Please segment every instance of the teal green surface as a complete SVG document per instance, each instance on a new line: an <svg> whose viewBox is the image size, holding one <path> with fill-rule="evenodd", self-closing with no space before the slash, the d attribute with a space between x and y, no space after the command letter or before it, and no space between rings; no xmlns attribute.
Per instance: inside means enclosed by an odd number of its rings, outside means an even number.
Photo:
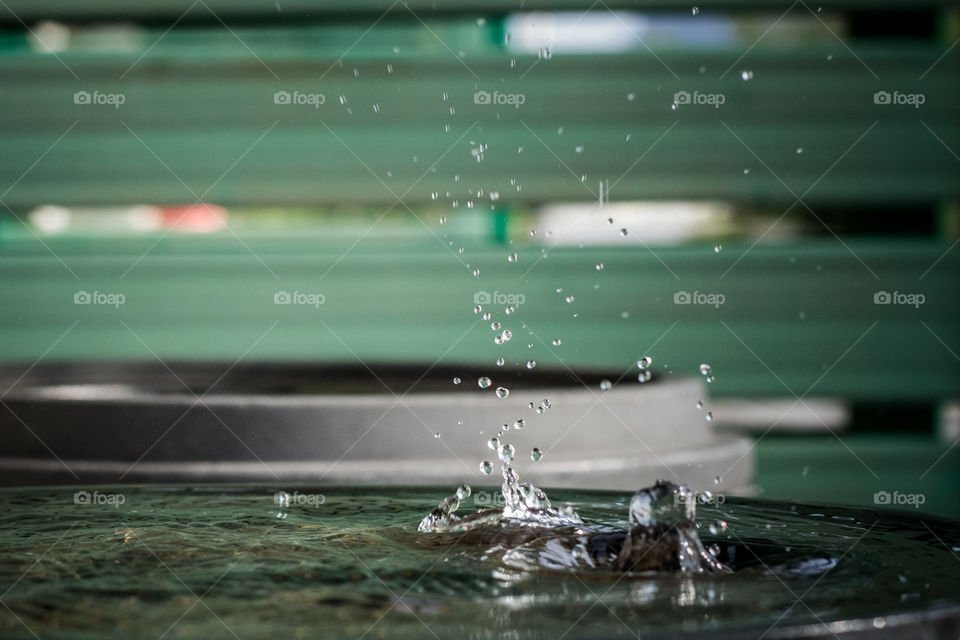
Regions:
<svg viewBox="0 0 960 640"><path fill-rule="evenodd" d="M448 246L438 226L436 238L424 231L419 241L371 236L348 242L309 235L185 237L174 235L84 243L77 239L7 241L0 256L0 352L4 361L30 363L44 353L46 361L120 359L288 361L397 361L490 363L501 355L514 367L532 359L544 364L614 368L629 375L640 355L653 355L657 372L695 376L700 362L712 363L717 380L710 389L712 395L841 397L846 399L927 400L954 396L960 385L960 364L951 352L960 341L960 300L955 294L960 254L942 242L810 240L798 245L728 245L718 254L711 246L571 248L510 247L452 237ZM476 294L521 294L525 301L507 316L504 303L483 305L515 338L496 348L489 323L473 312ZM924 293L922 306L873 304L877 291ZM322 305L274 305L274 294L280 291L323 294ZM73 304L75 292L125 295L122 306ZM679 292L723 294L723 305L674 304ZM506 259L517 250L517 262Z"/></svg>
<svg viewBox="0 0 960 640"><path fill-rule="evenodd" d="M877 505L875 494L885 492L891 495L891 504L895 492L903 496L902 504L885 506L916 512L934 513L960 518L960 450L947 442L937 441L933 436L900 434L853 434L840 431L837 435L825 434L798 436L770 434L759 440L755 447L757 464L755 482L763 496L773 499L801 501L827 500L831 502L868 507ZM920 499L907 499L912 495L923 495ZM907 430L916 425L904 425Z"/></svg>
<svg viewBox="0 0 960 640"><path fill-rule="evenodd" d="M557 55L546 61L493 46L486 28L446 22L427 29L416 21L402 29L381 23L339 59L354 40L338 31L241 30L242 42L219 29L187 37L174 31L149 50L152 35L128 52L64 52L56 57L13 50L0 55L0 85L17 87L0 101L0 184L11 185L2 200L21 214L37 204L189 204L199 199L226 205L296 205L314 203L428 203L435 191L445 200L470 201L477 189L500 194L500 202L597 201L599 181L610 181L609 199L715 199L774 203L783 210L802 195L806 203L856 204L935 203L960 195L960 167L949 150L960 148L960 125L954 108L960 98L960 60L939 43L854 43L854 56L840 41L786 49L761 47L740 63L743 47L716 49L669 47L611 55ZM725 95L722 108L672 104L676 92ZM877 91L924 94L922 108L874 103ZM524 94L520 108L474 103L476 91ZM275 104L275 92L324 95L323 105ZM74 103L77 92L124 95L121 106ZM744 83L739 73L748 67L755 77ZM485 144L482 162L472 152Z"/></svg>

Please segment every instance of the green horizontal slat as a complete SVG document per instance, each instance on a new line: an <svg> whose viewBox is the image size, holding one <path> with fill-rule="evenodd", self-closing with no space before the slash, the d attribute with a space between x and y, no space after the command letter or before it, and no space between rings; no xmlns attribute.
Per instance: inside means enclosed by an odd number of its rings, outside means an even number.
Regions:
<svg viewBox="0 0 960 640"><path fill-rule="evenodd" d="M280 56L261 51L262 64L248 52L198 60L150 53L120 80L137 58L128 54L63 56L79 81L51 57L13 56L0 60L0 82L16 88L0 104L0 184L13 185L3 200L16 210L41 203L182 203L211 189L206 199L225 204L290 204L346 201L390 204L422 176L405 201L428 202L434 190L464 201L472 188L499 192L503 203L594 198L599 179L614 181L611 198L715 198L790 202L813 185L808 202L931 202L960 195L960 166L949 150L960 148L960 122L955 116L960 58L947 56L919 79L944 51L934 46L859 47L856 54L882 78L878 80L839 46L796 52L754 51L720 78L742 52L665 52L660 61L648 54L556 57L532 66L536 58L528 55L511 68L510 55L487 48L458 60L445 50L352 60ZM722 108L683 106L672 110L673 93L680 90L725 94ZM523 93L526 102L520 109L473 104L476 90ZM924 93L922 108L873 104L873 93L880 90ZM319 108L274 104L275 91L322 92L327 102ZM124 94L121 108L73 104L75 91ZM741 66L755 71L748 83L737 76ZM470 151L487 144L482 163Z"/></svg>
<svg viewBox="0 0 960 640"><path fill-rule="evenodd" d="M6 361L32 361L50 347L74 322L79 323L45 356L51 360L154 357L119 321L124 321L163 359L236 360L272 325L277 325L246 357L252 360L402 360L492 363L500 355L513 367L533 359L544 365L607 366L630 372L633 361L650 351L658 370L695 376L700 362L712 363L718 379L710 391L719 395L778 395L807 393L851 398L924 399L955 396L960 384L960 365L953 354L960 346L960 304L954 292L960 257L944 243L847 242L851 249L878 275L877 279L838 242L827 240L796 246L728 246L718 255L710 247L658 248L655 253L678 275L674 277L644 248L555 249L536 265L537 248L518 249L519 261L507 262L507 250L467 246L461 257L438 243L384 246L379 242L309 248L311 243L275 238L264 243L251 236L243 241L259 259L238 243L234 254L207 255L201 239L194 255L175 258L162 245L141 260L137 251L95 257L65 253L53 238L47 245L65 261L66 267L40 249L0 258L0 351ZM508 316L500 304L487 307L514 334L513 340L497 348L489 325L472 312L475 291L522 293L527 300ZM273 293L279 290L324 293L327 302L319 308L273 305ZM924 293L927 301L919 308L873 304L873 294L880 290ZM124 293L127 302L119 308L72 304L77 290ZM674 305L674 294L681 290L723 294L727 301L720 307ZM741 264L720 277L743 254ZM921 277L945 253L938 265Z"/></svg>
<svg viewBox="0 0 960 640"><path fill-rule="evenodd" d="M175 19L193 9L188 16L195 20L212 21L211 12L223 18L239 18L280 20L296 18L346 17L366 14L379 15L391 9L398 14L407 14L406 7L418 13L451 12L467 12L490 13L494 12L556 10L568 11L592 9L596 4L583 0L490 0L467 2L460 1L408 0L401 5L389 0L313 0L309 2L250 0L207 0L204 7L197 7L189 0L152 0L130 3L119 0L101 0L79 3L60 0L7 0L12 13L25 20L68 18L92 20L115 19L120 16L127 18ZM705 10L740 8L783 12L793 4L784 0L703 0L697 4ZM611 9L688 11L688 7L678 8L676 3L665 0L607 0L603 5ZM838 0L830 4L831 9L858 7L865 8L903 8L904 0ZM913 8L948 6L952 4L949 0L921 0L908 5Z"/></svg>

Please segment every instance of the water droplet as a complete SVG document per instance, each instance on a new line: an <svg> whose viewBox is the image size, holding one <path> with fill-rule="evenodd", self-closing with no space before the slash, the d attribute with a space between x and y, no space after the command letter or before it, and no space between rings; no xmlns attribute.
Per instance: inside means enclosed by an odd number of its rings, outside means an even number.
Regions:
<svg viewBox="0 0 960 640"><path fill-rule="evenodd" d="M491 330L500 330L501 328L501 323L497 321L495 321L490 324Z"/></svg>
<svg viewBox="0 0 960 640"><path fill-rule="evenodd" d="M478 277L480 273L480 270L477 268L472 272L475 277Z"/></svg>
<svg viewBox="0 0 960 640"><path fill-rule="evenodd" d="M496 365L499 366L503 366L505 362L504 358L501 357L496 360Z"/></svg>
<svg viewBox="0 0 960 640"><path fill-rule="evenodd" d="M598 263L595 265L595 269L598 271L600 271L604 269L604 264L602 263Z"/></svg>
<svg viewBox="0 0 960 640"><path fill-rule="evenodd" d="M638 375L638 382L645 383L649 381L652 377L652 372L648 370L642 370Z"/></svg>
<svg viewBox="0 0 960 640"><path fill-rule="evenodd" d="M500 345L503 343L503 339L501 335L498 335L494 337L494 342L496 345Z"/></svg>
<svg viewBox="0 0 960 640"><path fill-rule="evenodd" d="M539 462L542 458L542 452L539 448L535 447L531 451L530 457L533 462Z"/></svg>
<svg viewBox="0 0 960 640"><path fill-rule="evenodd" d="M608 380L605 379L600 382L600 389L603 391L607 391L611 389L612 387L612 383Z"/></svg>
<svg viewBox="0 0 960 640"><path fill-rule="evenodd" d="M748 175L750 173L750 169L749 168L745 168L743 171L744 176L745 175Z"/></svg>
<svg viewBox="0 0 960 640"><path fill-rule="evenodd" d="M457 377L454 377L453 379L453 383L458 385L459 384L461 383L461 378Z"/></svg>
<svg viewBox="0 0 960 640"><path fill-rule="evenodd" d="M443 217L440 217L439 221L441 225L445 224L447 220L447 217L445 216L441 216Z"/></svg>
<svg viewBox="0 0 960 640"><path fill-rule="evenodd" d="M502 462L507 463L511 462L513 460L515 453L515 447L510 444L505 444L500 446L497 450L498 456Z"/></svg>
<svg viewBox="0 0 960 640"><path fill-rule="evenodd" d="M569 303L567 304L574 302L575 299L574 296L570 295L565 298L566 303Z"/></svg>
<svg viewBox="0 0 960 640"><path fill-rule="evenodd" d="M722 248L722 244L717 244L716 246L715 244L714 251L717 253L721 252L723 247Z"/></svg>
<svg viewBox="0 0 960 640"><path fill-rule="evenodd" d="M504 399L508 397L510 392L508 388L502 387L498 387L496 390L496 394L498 398Z"/></svg>
<svg viewBox="0 0 960 640"><path fill-rule="evenodd" d="M536 367L536 363L537 364L535 360L531 360L527 361L526 366L528 369L532 369Z"/></svg>
<svg viewBox="0 0 960 640"><path fill-rule="evenodd" d="M553 346L559 346L562 344L562 340L558 338L557 338L552 341Z"/></svg>
<svg viewBox="0 0 960 640"><path fill-rule="evenodd" d="M705 377L705 381L708 383L712 383L715 381L715 377L712 375L708 375Z"/></svg>
<svg viewBox="0 0 960 640"><path fill-rule="evenodd" d="M671 105L671 110L672 110L676 111L678 108L678 106L676 102L673 102Z"/></svg>
<svg viewBox="0 0 960 640"><path fill-rule="evenodd" d="M485 475L489 475L493 470L493 464L489 461L484 460L480 463L479 468L481 473Z"/></svg>
<svg viewBox="0 0 960 640"><path fill-rule="evenodd" d="M741 78L745 81L749 81L753 79L754 75L753 71L751 70L743 70L741 73Z"/></svg>
<svg viewBox="0 0 960 640"><path fill-rule="evenodd" d="M798 147L796 150L796 152L798 155L803 153L803 149L802 147Z"/></svg>
<svg viewBox="0 0 960 640"><path fill-rule="evenodd" d="M500 445L500 441L498 437L493 437L488 440L487 445L491 450L496 450Z"/></svg>
<svg viewBox="0 0 960 640"><path fill-rule="evenodd" d="M626 228L622 228L620 231L620 235L625 238L628 234L628 230Z"/></svg>
<svg viewBox="0 0 960 640"><path fill-rule="evenodd" d="M635 100L636 95L633 93L629 93L627 96L627 100L632 102L633 101Z"/></svg>
<svg viewBox="0 0 960 640"><path fill-rule="evenodd" d="M701 411L704 405L702 401L700 400L698 400L696 404L696 408Z"/></svg>
<svg viewBox="0 0 960 640"><path fill-rule="evenodd" d="M504 311L506 315L510 315L515 311L515 307L511 305L512 306L509 306L505 307Z"/></svg>
<svg viewBox="0 0 960 640"><path fill-rule="evenodd" d="M725 521L721 520L717 520L709 525L709 530L712 535L717 535L726 531L728 525Z"/></svg>
<svg viewBox="0 0 960 640"><path fill-rule="evenodd" d="M440 432L436 432L434 435L435 440L436 439L439 439L441 436Z"/></svg>
<svg viewBox="0 0 960 640"><path fill-rule="evenodd" d="M712 370L710 365L706 364L707 363L704 363L700 364L699 369L700 373L705 376L710 374Z"/></svg>
<svg viewBox="0 0 960 640"><path fill-rule="evenodd" d="M514 425L514 429L519 430L521 430L525 425L525 423L523 419L519 419L515 421Z"/></svg>
<svg viewBox="0 0 960 640"><path fill-rule="evenodd" d="M478 379L478 386L484 389L488 388L492 385L492 381L489 377L483 376Z"/></svg>
<svg viewBox="0 0 960 640"><path fill-rule="evenodd" d="M492 316L491 316L490 312L487 312L483 314L482 318L484 321L488 321L490 320Z"/></svg>
<svg viewBox="0 0 960 640"><path fill-rule="evenodd" d="M575 148L575 152L579 154L580 152L581 154L583 150L583 146L581 145L577 145Z"/></svg>
<svg viewBox="0 0 960 640"><path fill-rule="evenodd" d="M711 422L712 422L713 418L713 416L712 412L707 412L707 414L705 416L706 421Z"/></svg>
<svg viewBox="0 0 960 640"><path fill-rule="evenodd" d="M516 253L510 253L512 254L508 254L507 258L508 262L516 262L518 259L518 254Z"/></svg>
<svg viewBox="0 0 960 640"><path fill-rule="evenodd" d="M653 361L651 357L645 356L637 361L637 367L642 370L650 367Z"/></svg>
<svg viewBox="0 0 960 640"><path fill-rule="evenodd" d="M719 485L721 481L721 478L718 476L717 475L714 479L714 483L715 485Z"/></svg>
<svg viewBox="0 0 960 640"><path fill-rule="evenodd" d="M692 15L696 16L697 15L698 15L700 10L699 9L697 6L693 6L691 10Z"/></svg>
<svg viewBox="0 0 960 640"><path fill-rule="evenodd" d="M477 26L482 27L486 25L486 21L485 18L481 17L476 20L476 22Z"/></svg>

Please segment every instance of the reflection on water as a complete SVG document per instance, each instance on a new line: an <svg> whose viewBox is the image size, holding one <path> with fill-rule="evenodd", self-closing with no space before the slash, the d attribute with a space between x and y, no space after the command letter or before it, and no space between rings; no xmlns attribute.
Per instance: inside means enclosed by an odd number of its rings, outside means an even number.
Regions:
<svg viewBox="0 0 960 640"><path fill-rule="evenodd" d="M91 499L75 502L76 489L44 488L0 491L0 583L6 608L0 608L0 637L155 638L274 637L433 637L424 625L441 638L574 638L746 629L757 638L768 628L828 624L833 634L860 624L894 625L900 613L939 610L960 605L960 533L954 521L892 512L805 506L737 499L697 505L698 537L731 572L691 573L617 570L600 562L604 545L614 549L630 529L631 494L551 490L551 504L568 504L581 521L564 527L480 526L424 534L417 524L444 496L443 489L338 487L114 487L84 487ZM465 513L481 506L470 501L488 486L461 497ZM570 540L587 540L580 555L571 550ZM279 489L290 498L275 502ZM93 495L125 498L94 500ZM727 529L708 525L727 521Z"/></svg>

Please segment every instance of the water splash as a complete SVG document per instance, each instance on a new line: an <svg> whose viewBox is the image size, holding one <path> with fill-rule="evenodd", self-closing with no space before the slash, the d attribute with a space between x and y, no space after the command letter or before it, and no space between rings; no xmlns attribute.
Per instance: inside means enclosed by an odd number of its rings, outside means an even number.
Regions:
<svg viewBox="0 0 960 640"><path fill-rule="evenodd" d="M638 573L654 571L690 574L705 573L723 573L731 571L699 539L696 522L696 495L688 486L661 481L634 494L629 505L629 532L623 533L585 523L569 504L555 508L543 490L530 483L521 482L518 473L507 463L513 458L501 455L503 508L486 508L461 517L456 514L464 495L464 486L445 499L419 523L418 531L426 533L467 532L486 533L495 544L489 551L498 555L504 564L523 569L542 567L599 570ZM713 534L727 530L726 521L715 521L708 526ZM542 455L539 449L533 449L530 458L537 462ZM511 445L500 445L500 451ZM515 542L505 546L507 539Z"/></svg>

